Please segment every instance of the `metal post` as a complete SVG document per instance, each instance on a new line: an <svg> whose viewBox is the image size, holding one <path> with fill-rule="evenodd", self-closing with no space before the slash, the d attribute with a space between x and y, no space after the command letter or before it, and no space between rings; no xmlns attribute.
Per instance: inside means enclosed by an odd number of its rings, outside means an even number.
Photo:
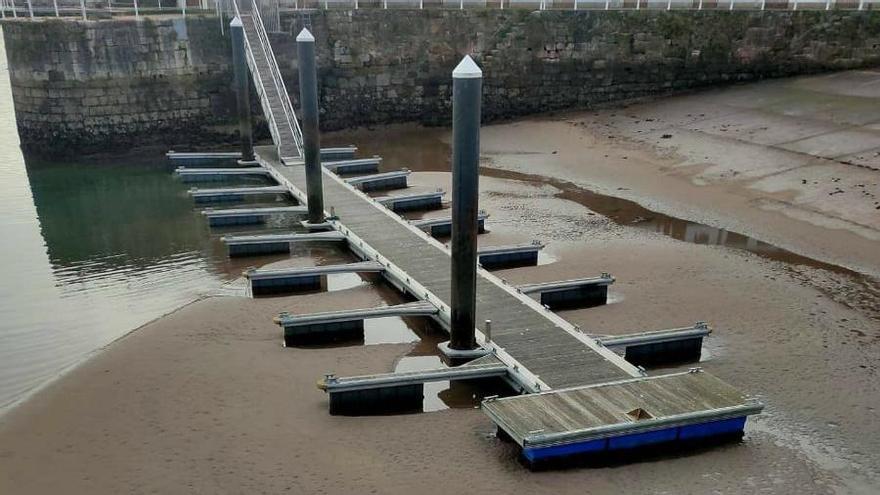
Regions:
<svg viewBox="0 0 880 495"><path fill-rule="evenodd" d="M0 18L5 19L6 17L6 4L5 0L0 0Z"/></svg>
<svg viewBox="0 0 880 495"><path fill-rule="evenodd" d="M766 2L766 0L762 0L761 5L761 9L762 11L765 10Z"/></svg>
<svg viewBox="0 0 880 495"><path fill-rule="evenodd" d="M490 319L486 319L485 322L484 335L486 343L487 342L491 342L492 338L491 331L491 323L492 323Z"/></svg>
<svg viewBox="0 0 880 495"><path fill-rule="evenodd" d="M859 11L863 10L864 4L864 0L860 0L858 9Z"/></svg>
<svg viewBox="0 0 880 495"><path fill-rule="evenodd" d="M453 181L451 263L451 311L449 347L454 350L469 350L477 348L475 338L478 207L481 101L482 71L469 56L465 56L453 72L453 148L452 165Z"/></svg>
<svg viewBox="0 0 880 495"><path fill-rule="evenodd" d="M139 12L137 0L133 0L134 7L135 13L136 18L139 18Z"/></svg>
<svg viewBox="0 0 880 495"><path fill-rule="evenodd" d="M302 110L302 129L307 188L308 220L310 224L319 224L324 222L322 184L322 170L320 154L319 114L318 105L317 78L315 55L315 37L304 27L296 39L297 45L300 92L300 99Z"/></svg>
<svg viewBox="0 0 880 495"><path fill-rule="evenodd" d="M58 8L57 0L53 0L53 5L55 16L56 18L60 16Z"/></svg>
<svg viewBox="0 0 880 495"><path fill-rule="evenodd" d="M703 0L699 0L699 3L698 10L702 10L703 6Z"/></svg>
<svg viewBox="0 0 880 495"><path fill-rule="evenodd" d="M237 110L238 114L241 152L242 161L254 161L252 138L252 132L249 91L243 24L239 17L235 17L230 23L230 32L232 45L233 65L235 83Z"/></svg>
<svg viewBox="0 0 880 495"><path fill-rule="evenodd" d="M574 10L577 11L578 9L578 0L574 0Z"/></svg>
<svg viewBox="0 0 880 495"><path fill-rule="evenodd" d="M27 4L29 15L29 16L32 20L34 16L32 5L32 4L31 0L27 0Z"/></svg>
<svg viewBox="0 0 880 495"><path fill-rule="evenodd" d="M182 8L182 13L183 17L186 17L186 12L187 0L178 0L181 2Z"/></svg>
<svg viewBox="0 0 880 495"><path fill-rule="evenodd" d="M158 8L161 12L162 8L162 4L161 0L158 0Z"/></svg>
<svg viewBox="0 0 880 495"><path fill-rule="evenodd" d="M672 0L668 0L667 5L667 9L668 11L671 10L672 4Z"/></svg>
<svg viewBox="0 0 880 495"><path fill-rule="evenodd" d="M610 0L605 0L605 10L609 10L610 6Z"/></svg>
<svg viewBox="0 0 880 495"><path fill-rule="evenodd" d="M636 10L640 10L640 0L637 0L636 6Z"/></svg>
<svg viewBox="0 0 880 495"><path fill-rule="evenodd" d="M825 11L830 10L831 6L831 0L826 0L826 4Z"/></svg>
<svg viewBox="0 0 880 495"><path fill-rule="evenodd" d="M798 0L795 0L793 4L793 10L796 11L798 6Z"/></svg>
<svg viewBox="0 0 880 495"><path fill-rule="evenodd" d="M15 0L10 0L11 2L12 8L13 18L17 18L17 9L15 4Z"/></svg>
<svg viewBox="0 0 880 495"><path fill-rule="evenodd" d="M735 0L730 0L730 3L729 10L734 10Z"/></svg>
<svg viewBox="0 0 880 495"><path fill-rule="evenodd" d="M463 10L464 6L464 0L460 0L460 10Z"/></svg>
<svg viewBox="0 0 880 495"><path fill-rule="evenodd" d="M85 0L80 0L81 6L82 17L84 21L87 20L87 14Z"/></svg>

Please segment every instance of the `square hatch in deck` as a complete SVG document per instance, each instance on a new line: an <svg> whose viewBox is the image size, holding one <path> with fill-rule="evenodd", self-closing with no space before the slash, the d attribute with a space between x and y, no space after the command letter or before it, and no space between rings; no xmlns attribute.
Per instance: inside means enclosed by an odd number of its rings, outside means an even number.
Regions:
<svg viewBox="0 0 880 495"><path fill-rule="evenodd" d="M759 413L763 407L761 403L747 398L734 388L715 377L700 370L693 370L688 372L618 381L601 384L557 390L536 394L483 401L482 409L500 428L522 447L527 458L535 455L595 451L605 451L716 435L741 433L747 415Z"/></svg>

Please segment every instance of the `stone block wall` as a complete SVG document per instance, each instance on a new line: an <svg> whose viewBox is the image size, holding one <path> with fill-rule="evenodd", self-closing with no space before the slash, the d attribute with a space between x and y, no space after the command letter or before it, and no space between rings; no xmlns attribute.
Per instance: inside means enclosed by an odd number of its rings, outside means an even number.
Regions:
<svg viewBox="0 0 880 495"><path fill-rule="evenodd" d="M478 9L442 10L363 9L281 13L282 33L269 34L295 107L299 96L294 36L307 23L317 38L322 128L329 131L353 126L409 121L441 126L451 119L451 71L464 54L471 54L484 70L483 116L486 121L555 110L577 108L731 82L873 66L880 62L880 13L847 11L543 11ZM234 139L234 106L229 38L220 34L218 18L190 16L186 19L165 17L95 21L7 21L3 25L20 136L26 148L43 152L100 151L157 143L170 147L213 145Z"/></svg>
<svg viewBox="0 0 880 495"><path fill-rule="evenodd" d="M216 18L189 16L186 20L179 18L122 19L84 22L73 20L10 21L3 24L9 72L20 137L25 150L44 155L64 155L70 152L107 152L154 144L169 146L216 142L231 139L229 126L235 118L229 39L221 36Z"/></svg>
<svg viewBox="0 0 880 495"><path fill-rule="evenodd" d="M880 12L778 11L540 11L512 10L473 10L391 11L373 10L290 13L281 17L287 34L274 36L289 89L294 97L298 94L293 36L307 22L318 40L323 128L336 129L355 125L407 121L444 125L451 120L451 71L464 54L471 54L484 70L483 116L486 121L527 114L594 105L731 82L871 66L880 63Z"/></svg>

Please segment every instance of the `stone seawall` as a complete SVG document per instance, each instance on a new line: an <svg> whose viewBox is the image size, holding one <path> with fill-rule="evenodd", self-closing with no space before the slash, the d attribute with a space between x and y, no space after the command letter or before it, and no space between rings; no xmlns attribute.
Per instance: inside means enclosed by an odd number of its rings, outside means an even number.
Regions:
<svg viewBox="0 0 880 495"><path fill-rule="evenodd" d="M298 94L292 37L307 18L319 43L319 62L321 69L322 128L336 129L354 125L410 120L439 125L450 121L451 71L464 53L471 53L484 70L483 119L488 120L648 96L723 83L877 65L880 60L880 13L855 12L601 11L557 11L493 10L399 11L363 10L355 12L319 12L304 16L291 13L281 18L290 35L275 37L290 93Z"/></svg>
<svg viewBox="0 0 880 495"><path fill-rule="evenodd" d="M159 144L170 146L180 143L213 143L229 139L231 132L227 127L235 117L229 41L220 34L217 18L190 16L186 19L170 17L95 21L53 20L4 22L3 28L14 103L21 142L26 151L44 155L63 155L70 152L98 152L122 150L133 146Z"/></svg>
<svg viewBox="0 0 880 495"><path fill-rule="evenodd" d="M412 121L433 125L448 123L451 116L451 70L465 52L471 54L484 69L484 119L488 121L513 116L606 103L730 82L872 66L880 63L880 12L627 11L419 10L375 10L284 12L280 22L286 32L270 36L295 106L298 94L294 37L305 21L317 37L322 127L329 130L359 125ZM216 143L234 138L229 39L220 35L218 19L190 16L185 20L166 17L141 20L4 22L6 46L22 143L30 150L96 151L141 144Z"/></svg>

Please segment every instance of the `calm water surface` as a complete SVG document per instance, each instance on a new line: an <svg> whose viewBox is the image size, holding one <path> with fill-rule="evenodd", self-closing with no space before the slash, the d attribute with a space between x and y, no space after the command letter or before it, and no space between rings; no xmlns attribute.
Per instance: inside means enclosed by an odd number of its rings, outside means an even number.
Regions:
<svg viewBox="0 0 880 495"><path fill-rule="evenodd" d="M25 161L19 148L5 54L0 36L0 172L0 265L0 411L88 354L140 325L171 311L234 278L238 267L231 265L186 196L185 186L170 178L168 167L162 157L144 160L122 159L104 163L85 161L61 164Z"/></svg>

